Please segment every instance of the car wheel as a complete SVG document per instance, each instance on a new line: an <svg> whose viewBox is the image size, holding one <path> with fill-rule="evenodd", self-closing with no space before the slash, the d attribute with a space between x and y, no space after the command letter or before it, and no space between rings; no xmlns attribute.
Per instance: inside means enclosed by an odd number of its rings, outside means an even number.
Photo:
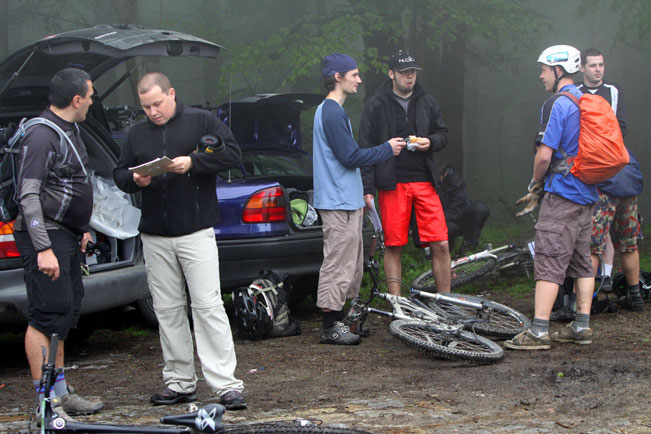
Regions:
<svg viewBox="0 0 651 434"><path fill-rule="evenodd" d="M158 328L158 323L156 315L153 306L152 296L147 297L147 298L136 301L136 307L139 313L148 325Z"/></svg>

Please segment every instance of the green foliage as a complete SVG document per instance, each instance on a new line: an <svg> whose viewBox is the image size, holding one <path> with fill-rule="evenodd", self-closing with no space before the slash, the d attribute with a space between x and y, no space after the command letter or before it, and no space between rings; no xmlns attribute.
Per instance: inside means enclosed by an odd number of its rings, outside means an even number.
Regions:
<svg viewBox="0 0 651 434"><path fill-rule="evenodd" d="M134 337L139 337L151 335L150 334L154 331L151 329L136 325L133 325L125 329L125 333L127 336Z"/></svg>
<svg viewBox="0 0 651 434"><path fill-rule="evenodd" d="M612 16L619 16L620 20L618 29L613 45L619 42L628 44L640 49L651 51L651 11L648 0L628 0L624 1L616 0L602 1L586 0L582 0L577 11L579 17L586 18L592 16L598 12L602 6L606 8L611 12Z"/></svg>
<svg viewBox="0 0 651 434"><path fill-rule="evenodd" d="M428 51L437 50L461 38L471 42L468 53L481 62L499 67L509 61L514 47L529 43L543 24L542 20L527 8L528 1L490 0L460 0L453 2L442 0L355 0L348 3L325 4L323 13L311 13L298 16L288 24L280 26L269 34L252 41L228 40L228 35L209 35L207 29L211 26L194 24L193 33L204 37L217 36L229 49L226 62L233 73L234 95L261 92L277 92L298 86L305 87L306 83L319 83L311 86L311 90L320 89L320 68L323 57L332 52L344 52L356 58L361 70L385 74L389 53L397 47L424 44ZM229 77L223 73L219 78L219 88L224 91L229 85Z"/></svg>

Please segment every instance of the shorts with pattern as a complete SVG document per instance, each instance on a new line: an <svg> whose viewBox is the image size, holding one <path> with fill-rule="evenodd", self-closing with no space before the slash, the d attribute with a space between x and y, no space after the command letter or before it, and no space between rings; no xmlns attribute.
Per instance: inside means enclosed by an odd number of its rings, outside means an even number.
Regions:
<svg viewBox="0 0 651 434"><path fill-rule="evenodd" d="M566 277L579 278L594 277L590 253L590 237L592 230L592 223L593 205L581 205L570 201L558 195L550 193L545 193L542 202L536 227L534 266L534 279L556 283L562 285Z"/></svg>
<svg viewBox="0 0 651 434"><path fill-rule="evenodd" d="M593 229L591 239L591 250L593 254L599 255L603 255L605 251L606 239L606 235L610 232L612 242L615 249L623 253L630 253L638 250L637 242L640 232L640 227L638 219L638 197L620 198L612 197L604 194L600 194L599 199L595 206L593 217Z"/></svg>

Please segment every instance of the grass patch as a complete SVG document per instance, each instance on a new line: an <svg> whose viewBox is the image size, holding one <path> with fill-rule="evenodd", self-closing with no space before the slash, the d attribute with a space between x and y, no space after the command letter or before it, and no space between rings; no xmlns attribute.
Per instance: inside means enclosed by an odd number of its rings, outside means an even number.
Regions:
<svg viewBox="0 0 651 434"><path fill-rule="evenodd" d="M141 326L135 325L131 325L133 326L130 326L124 330L127 335L127 336L134 337L141 337L150 335L153 331L151 328L146 328Z"/></svg>

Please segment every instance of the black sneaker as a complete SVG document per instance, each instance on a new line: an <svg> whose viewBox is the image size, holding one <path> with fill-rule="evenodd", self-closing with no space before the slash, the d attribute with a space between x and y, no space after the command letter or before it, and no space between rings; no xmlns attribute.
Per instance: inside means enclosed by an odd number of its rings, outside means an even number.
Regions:
<svg viewBox="0 0 651 434"><path fill-rule="evenodd" d="M351 332L349 327L340 322L336 322L332 327L326 329L321 328L319 343L339 345L356 345L360 343L361 339L359 335Z"/></svg>
<svg viewBox="0 0 651 434"><path fill-rule="evenodd" d="M222 395L220 402L227 410L242 410L247 408L247 403L246 401L239 391L233 390Z"/></svg>
<svg viewBox="0 0 651 434"><path fill-rule="evenodd" d="M169 388L167 388L163 393L159 394L155 394L150 397L150 402L156 405L169 405L179 403L185 403L192 402L197 400L197 396L196 391L185 393L177 392Z"/></svg>

